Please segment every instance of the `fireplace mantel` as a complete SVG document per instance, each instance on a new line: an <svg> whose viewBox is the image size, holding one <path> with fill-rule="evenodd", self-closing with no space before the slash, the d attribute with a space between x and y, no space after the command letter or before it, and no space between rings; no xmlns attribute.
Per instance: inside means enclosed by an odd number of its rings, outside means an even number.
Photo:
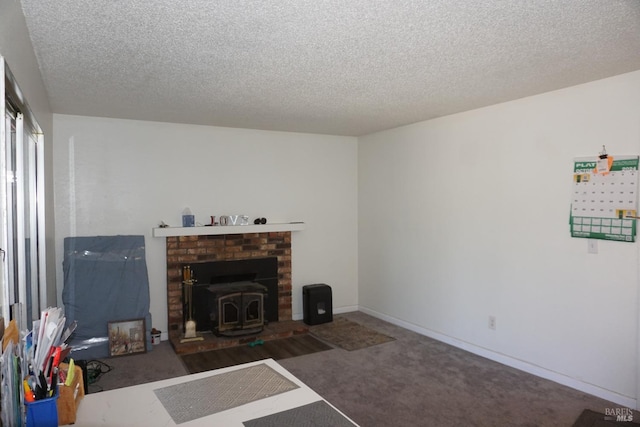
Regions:
<svg viewBox="0 0 640 427"><path fill-rule="evenodd" d="M224 235L235 234L258 233L274 232L299 231L305 228L304 222L292 222L290 223L279 223L255 225L218 226L175 227L157 227L152 229L153 237L195 236L208 235Z"/></svg>

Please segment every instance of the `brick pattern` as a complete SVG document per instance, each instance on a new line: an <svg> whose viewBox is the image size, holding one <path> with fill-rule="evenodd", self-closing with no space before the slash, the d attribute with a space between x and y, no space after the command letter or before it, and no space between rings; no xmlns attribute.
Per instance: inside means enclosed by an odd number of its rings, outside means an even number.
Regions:
<svg viewBox="0 0 640 427"><path fill-rule="evenodd" d="M182 299L181 295L182 267L184 263L244 259L276 256L278 260L278 294L279 306L278 315L280 321L292 320L292 301L291 294L292 290L291 267L291 232L281 232L255 233L218 235L166 237L166 244L168 309L168 323L170 336L182 332Z"/></svg>

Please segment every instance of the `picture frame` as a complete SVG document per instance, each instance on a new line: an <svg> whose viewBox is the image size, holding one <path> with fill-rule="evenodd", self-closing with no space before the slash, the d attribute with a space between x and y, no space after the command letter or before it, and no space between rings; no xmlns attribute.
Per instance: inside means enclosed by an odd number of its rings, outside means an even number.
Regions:
<svg viewBox="0 0 640 427"><path fill-rule="evenodd" d="M146 343L146 327L144 318L112 321L108 322L109 355L112 357L143 353L147 352Z"/></svg>

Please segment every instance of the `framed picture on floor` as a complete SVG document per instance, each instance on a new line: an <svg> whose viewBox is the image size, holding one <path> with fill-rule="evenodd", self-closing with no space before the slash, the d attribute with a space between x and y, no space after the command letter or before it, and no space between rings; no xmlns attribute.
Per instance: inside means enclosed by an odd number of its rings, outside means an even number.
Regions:
<svg viewBox="0 0 640 427"><path fill-rule="evenodd" d="M111 357L142 353L146 353L146 330L144 317L139 319L135 319L119 321L108 321L109 354Z"/></svg>

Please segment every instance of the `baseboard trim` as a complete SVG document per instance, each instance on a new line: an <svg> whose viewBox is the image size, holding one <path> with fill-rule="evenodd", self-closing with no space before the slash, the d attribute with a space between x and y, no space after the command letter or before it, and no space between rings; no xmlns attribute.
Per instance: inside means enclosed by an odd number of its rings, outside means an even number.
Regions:
<svg viewBox="0 0 640 427"><path fill-rule="evenodd" d="M357 311L359 310L359 306L344 306L346 307L333 308L333 314L339 314ZM303 317L303 313L294 313L292 316L292 320L303 320L304 316Z"/></svg>
<svg viewBox="0 0 640 427"><path fill-rule="evenodd" d="M460 340L419 326L376 311L359 305L358 310L369 315L428 337L502 364L531 374L606 400L610 401L628 408L637 408L637 403L635 399L617 393L567 376L521 360Z"/></svg>

